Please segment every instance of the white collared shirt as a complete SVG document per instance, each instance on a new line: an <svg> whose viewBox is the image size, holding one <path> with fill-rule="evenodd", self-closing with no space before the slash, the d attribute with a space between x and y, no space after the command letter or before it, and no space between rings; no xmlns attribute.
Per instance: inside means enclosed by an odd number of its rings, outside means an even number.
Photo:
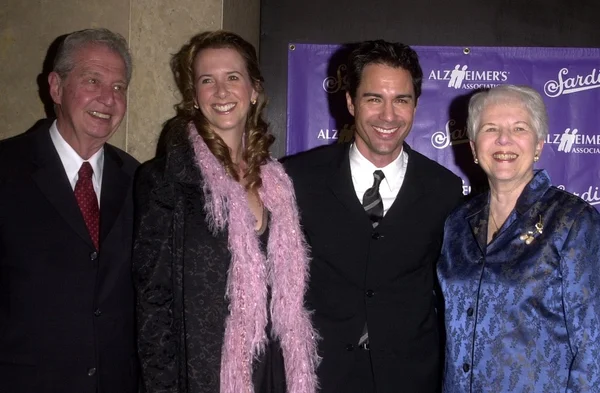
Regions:
<svg viewBox="0 0 600 393"><path fill-rule="evenodd" d="M350 167L352 179L355 191L358 198L361 203L365 192L373 186L374 179L373 172L379 169L384 173L385 177L380 184L379 191L382 198L384 210L383 214L385 215L393 203L401 188L405 177L408 160L408 154L403 150L393 162L382 168L378 168L361 154L353 142L349 152Z"/></svg>
<svg viewBox="0 0 600 393"><path fill-rule="evenodd" d="M84 161L78 154L66 141L58 131L56 119L50 127L50 136L59 156L73 190L78 179L78 173ZM100 207L100 196L103 172L104 152L103 147L87 160L92 167L93 171L92 182L98 201Z"/></svg>

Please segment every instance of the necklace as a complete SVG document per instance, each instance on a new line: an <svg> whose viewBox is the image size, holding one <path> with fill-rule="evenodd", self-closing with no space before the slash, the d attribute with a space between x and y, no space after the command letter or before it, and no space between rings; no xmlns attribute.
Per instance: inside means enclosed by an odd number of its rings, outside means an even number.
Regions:
<svg viewBox="0 0 600 393"><path fill-rule="evenodd" d="M495 238L498 233L499 229L499 226L498 226L492 213L490 209L490 213L489 214L492 219L492 222L495 228L495 230L492 234L492 238Z"/></svg>

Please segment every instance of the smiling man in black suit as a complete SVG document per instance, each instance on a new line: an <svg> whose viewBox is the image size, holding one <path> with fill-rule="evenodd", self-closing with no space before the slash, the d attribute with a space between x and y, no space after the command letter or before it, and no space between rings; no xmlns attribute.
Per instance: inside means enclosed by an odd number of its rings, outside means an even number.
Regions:
<svg viewBox="0 0 600 393"><path fill-rule="evenodd" d="M125 38L106 29L90 29L69 34L59 48L53 69L48 80L58 119L41 121L31 132L0 142L0 391L14 393L133 393L137 391L137 369L134 333L134 298L131 277L132 205L131 184L138 162L126 153L106 143L117 129L125 114L127 105L127 89L131 76L131 59Z"/></svg>
<svg viewBox="0 0 600 393"><path fill-rule="evenodd" d="M461 180L445 168L413 150L403 141L411 130L421 89L422 73L416 52L406 45L378 40L360 43L350 56L348 76L347 107L355 119L356 130L353 143L332 145L288 158L284 163L294 183L303 226L312 256L307 306L314 311L314 323L322 337L319 348L323 360L317 372L323 393L434 393L439 386L440 334L435 310L434 267L441 245L445 217L461 200Z"/></svg>

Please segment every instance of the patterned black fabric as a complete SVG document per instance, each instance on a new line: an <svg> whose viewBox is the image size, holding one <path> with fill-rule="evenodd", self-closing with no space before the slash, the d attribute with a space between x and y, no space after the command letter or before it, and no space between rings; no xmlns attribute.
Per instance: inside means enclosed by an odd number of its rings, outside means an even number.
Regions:
<svg viewBox="0 0 600 393"><path fill-rule="evenodd" d="M136 212L134 254L134 281L137 292L138 342L143 378L143 393L219 393L221 352L228 308L225 292L231 255L228 248L226 231L215 236L209 231L205 218L201 173L194 165L191 147L186 142L169 147L167 155L143 164L138 174L135 187ZM281 383L265 383L273 371L284 367L279 346L269 346L264 356L256 361L255 368L260 374L255 373L256 391L267 393L279 392L272 387Z"/></svg>

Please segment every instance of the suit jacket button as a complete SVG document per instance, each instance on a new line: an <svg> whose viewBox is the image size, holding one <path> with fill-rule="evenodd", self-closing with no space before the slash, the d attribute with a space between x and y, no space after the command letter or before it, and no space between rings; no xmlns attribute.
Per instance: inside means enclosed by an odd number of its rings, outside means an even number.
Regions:
<svg viewBox="0 0 600 393"><path fill-rule="evenodd" d="M467 316L471 317L472 315L473 317L474 312L473 308L469 307L471 308L468 308L467 312Z"/></svg>
<svg viewBox="0 0 600 393"><path fill-rule="evenodd" d="M96 373L96 368L89 368L87 373L88 377L89 375L90 377L95 375Z"/></svg>
<svg viewBox="0 0 600 393"><path fill-rule="evenodd" d="M366 296L369 297L373 297L375 293L373 290L370 289L366 291Z"/></svg>
<svg viewBox="0 0 600 393"><path fill-rule="evenodd" d="M383 237L380 233L376 232L372 233L372 239L374 240L378 240Z"/></svg>
<svg viewBox="0 0 600 393"><path fill-rule="evenodd" d="M462 369L463 367L463 371L466 373L468 373L470 369L470 365L468 363L464 363Z"/></svg>
<svg viewBox="0 0 600 393"><path fill-rule="evenodd" d="M98 257L98 253L95 251L93 252L91 252L89 256L91 261L95 261Z"/></svg>
<svg viewBox="0 0 600 393"><path fill-rule="evenodd" d="M347 344L346 346L346 350L349 351L353 351L354 349L354 348L353 344Z"/></svg>
<svg viewBox="0 0 600 393"><path fill-rule="evenodd" d="M94 316L99 317L103 314L102 313L100 309L96 309L94 312Z"/></svg>

